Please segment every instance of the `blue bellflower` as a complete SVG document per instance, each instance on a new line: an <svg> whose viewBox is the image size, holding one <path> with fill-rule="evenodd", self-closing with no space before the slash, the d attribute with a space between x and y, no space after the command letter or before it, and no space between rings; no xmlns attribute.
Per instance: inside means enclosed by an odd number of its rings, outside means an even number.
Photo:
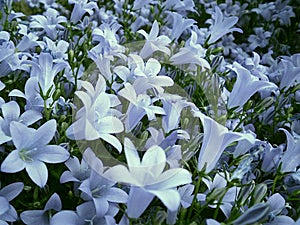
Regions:
<svg viewBox="0 0 300 225"><path fill-rule="evenodd" d="M234 16L228 17L224 17L224 16L221 10L218 6L215 6L215 11L212 15L212 18L214 19L210 19L206 22L210 24L211 24L210 31L209 32L210 38L209 36L208 44L211 44L215 42L219 39L226 34L234 31L242 33L243 31L239 28L234 28L233 26L237 23L238 19L238 17Z"/></svg>
<svg viewBox="0 0 300 225"><path fill-rule="evenodd" d="M32 181L40 187L44 187L47 181L48 177L48 171L45 163L58 163L66 161L69 157L69 152L64 148L60 146L56 145L48 145L54 135L56 131L56 120L50 120L44 124L37 130L27 127L23 124L15 121L11 122L10 129L12 140L16 148L6 157L1 165L1 171L8 173L15 173L25 169Z"/></svg>
<svg viewBox="0 0 300 225"><path fill-rule="evenodd" d="M152 55L154 52L159 51L160 51L167 54L168 55L170 55L170 49L166 46L169 45L171 41L168 37L164 35L158 36L159 32L159 26L157 21L155 20L149 33L148 35L144 30L142 30L136 31L145 37L146 39L146 41L141 51L140 50L140 55L142 58L146 58Z"/></svg>
<svg viewBox="0 0 300 225"><path fill-rule="evenodd" d="M49 198L43 210L31 210L23 211L20 215L21 220L26 224L31 225L49 225L50 223L50 221L51 211L55 210L56 211L60 211L62 207L61 201L59 195L55 193Z"/></svg>
<svg viewBox="0 0 300 225"><path fill-rule="evenodd" d="M21 182L15 182L17 183L12 183L4 187L0 190L0 224L3 225L8 225L7 221L8 222L13 222L17 220L19 218L15 209L9 202L15 198L20 194L24 187L24 184Z"/></svg>
<svg viewBox="0 0 300 225"><path fill-rule="evenodd" d="M2 144L11 140L10 128L10 124L12 121L16 121L24 124L28 126L34 123L40 119L42 118L42 114L34 110L28 110L24 112L24 113L20 115L20 109L18 104L14 101L10 101L10 102L4 104L3 103L1 107L3 118L0 115L0 144Z"/></svg>
<svg viewBox="0 0 300 225"><path fill-rule="evenodd" d="M127 205L127 215L132 218L138 218L147 208L156 195L169 210L174 211L178 209L180 202L180 195L176 188L177 186L187 184L191 182L191 174L187 170L180 168L175 168L164 171L166 163L166 155L163 149L158 146L153 146L147 150L141 160L137 151L131 141L127 138L125 138L124 143L125 154L128 166L128 168L122 165L119 165L112 167L105 172L104 176L116 181L119 182L131 185Z"/></svg>

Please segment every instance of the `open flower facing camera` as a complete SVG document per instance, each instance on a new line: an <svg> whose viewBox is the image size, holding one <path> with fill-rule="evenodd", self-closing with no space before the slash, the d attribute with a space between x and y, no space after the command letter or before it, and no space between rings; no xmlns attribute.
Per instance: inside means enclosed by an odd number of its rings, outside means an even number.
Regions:
<svg viewBox="0 0 300 225"><path fill-rule="evenodd" d="M297 1L279 0L268 2L262 1L144 0L112 1L82 0L54 1L41 0L0 0L0 224L99 225L127 225L131 224L168 225L178 224L199 225L299 224L300 159L299 136L300 51L298 18L300 18Z"/></svg>

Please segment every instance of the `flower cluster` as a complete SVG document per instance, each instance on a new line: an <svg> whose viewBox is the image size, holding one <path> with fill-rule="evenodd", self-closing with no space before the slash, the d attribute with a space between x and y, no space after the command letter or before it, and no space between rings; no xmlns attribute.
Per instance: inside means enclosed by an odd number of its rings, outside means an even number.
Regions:
<svg viewBox="0 0 300 225"><path fill-rule="evenodd" d="M279 224L292 225L300 223L300 83L300 67L299 22L300 12L296 1L282 0L265 3L261 1L150 0L108 1L84 0L0 0L0 224L56 225L65 224L75 225L96 224L118 225L141 224L199 224L216 225Z"/></svg>

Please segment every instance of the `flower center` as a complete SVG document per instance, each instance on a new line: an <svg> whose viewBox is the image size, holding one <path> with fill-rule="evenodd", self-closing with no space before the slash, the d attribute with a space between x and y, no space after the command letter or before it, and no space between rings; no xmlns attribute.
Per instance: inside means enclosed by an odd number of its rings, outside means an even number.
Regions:
<svg viewBox="0 0 300 225"><path fill-rule="evenodd" d="M34 161L32 157L32 153L33 153L38 150L37 149L36 147L34 148L29 150L27 149L21 149L19 152L19 156L23 161L28 162L32 162Z"/></svg>

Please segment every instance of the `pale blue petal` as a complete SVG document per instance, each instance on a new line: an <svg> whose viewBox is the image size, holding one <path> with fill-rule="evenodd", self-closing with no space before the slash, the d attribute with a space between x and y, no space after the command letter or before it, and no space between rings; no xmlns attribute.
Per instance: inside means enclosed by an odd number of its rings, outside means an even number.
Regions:
<svg viewBox="0 0 300 225"><path fill-rule="evenodd" d="M153 146L145 152L145 153L142 160L141 167L145 167L145 169L152 173L154 177L158 177L163 171L165 167L166 161L166 155L164 151L161 147L157 146Z"/></svg>
<svg viewBox="0 0 300 225"><path fill-rule="evenodd" d="M18 215L15 209L11 204L9 210L4 213L5 214L0 215L0 221L3 220L7 221L12 222L16 221L18 219Z"/></svg>
<svg viewBox="0 0 300 225"><path fill-rule="evenodd" d="M0 207L1 205L0 210L0 215L4 214L5 212L9 210L10 206L9 201L4 197L0 196Z"/></svg>
<svg viewBox="0 0 300 225"><path fill-rule="evenodd" d="M125 138L124 141L124 149L127 163L129 167L139 167L141 163L139 155L135 147L129 138Z"/></svg>
<svg viewBox="0 0 300 225"><path fill-rule="evenodd" d="M108 116L101 118L95 125L95 126L99 133L119 133L123 131L124 129L123 122L122 124L121 120L116 117L112 116Z"/></svg>
<svg viewBox="0 0 300 225"><path fill-rule="evenodd" d="M110 144L117 149L117 150L120 154L122 151L122 146L119 140L119 139L112 135L108 134L100 134L99 137Z"/></svg>
<svg viewBox="0 0 300 225"><path fill-rule="evenodd" d="M32 146L33 144L33 139L35 135L36 131L32 128L29 128L23 124L18 122L13 121L10 125L10 131L13 141L14 144L17 149L27 148Z"/></svg>
<svg viewBox="0 0 300 225"><path fill-rule="evenodd" d="M84 221L82 221L76 213L76 212L69 210L64 210L55 214L50 220L50 225L83 225L85 224Z"/></svg>
<svg viewBox="0 0 300 225"><path fill-rule="evenodd" d="M45 123L40 127L39 128L36 132L34 136L34 141L36 146L40 146L48 144L52 139L53 138L56 131L56 121L55 119L51 119Z"/></svg>
<svg viewBox="0 0 300 225"><path fill-rule="evenodd" d="M61 201L59 195L56 193L54 193L49 199L46 204L44 210L49 210L54 209L56 211L60 211L62 207Z"/></svg>
<svg viewBox="0 0 300 225"><path fill-rule="evenodd" d="M107 170L104 174L104 177L113 181L122 183L126 184L130 184L137 185L138 183L135 178L133 178L131 174L125 166L121 165L117 165L117 166L112 167Z"/></svg>
<svg viewBox="0 0 300 225"><path fill-rule="evenodd" d="M174 211L178 210L178 208L180 204L180 196L177 190L175 189L171 189L167 190L154 190L148 191L158 197L162 202L170 211Z"/></svg>
<svg viewBox="0 0 300 225"><path fill-rule="evenodd" d="M43 162L39 161L34 161L34 162L26 164L26 170L29 176L32 180L35 183L41 188L45 186L48 178L48 171L46 166Z"/></svg>
<svg viewBox="0 0 300 225"><path fill-rule="evenodd" d="M42 150L40 154L38 154L37 158L41 161L48 163L60 163L66 161L69 157L70 155L68 151L64 148L60 146L54 145L47 145L43 147L42 146Z"/></svg>
<svg viewBox="0 0 300 225"><path fill-rule="evenodd" d="M181 185L187 184L192 182L191 176L190 172L184 169L180 168L173 168L175 169L170 169L166 171L160 175L155 183L144 186L145 189L150 190L160 190L174 188Z"/></svg>
<svg viewBox="0 0 300 225"><path fill-rule="evenodd" d="M14 150L5 158L1 165L1 170L2 172L11 173L15 173L20 171L24 169L26 164L25 163L24 161L20 159L19 152L18 150Z"/></svg>
<svg viewBox="0 0 300 225"><path fill-rule="evenodd" d="M13 200L15 197L21 193L24 187L24 184L21 182L17 182L10 184L4 187L0 190L0 196L5 196L5 198L9 201Z"/></svg>
<svg viewBox="0 0 300 225"><path fill-rule="evenodd" d="M129 217L134 218L139 218L149 205L153 199L154 197L154 195L148 192L147 192L141 188L133 186L130 188L129 199L128 197L127 208L127 213Z"/></svg>
<svg viewBox="0 0 300 225"><path fill-rule="evenodd" d="M93 201L95 205L96 211L96 215L100 217L103 217L107 212L109 208L109 204L106 199L105 199L101 197L97 198L93 198Z"/></svg>
<svg viewBox="0 0 300 225"><path fill-rule="evenodd" d="M24 112L20 117L19 122L21 122L25 124L27 126L31 125L32 124L41 119L42 119L42 114L39 112L35 110L28 110Z"/></svg>
<svg viewBox="0 0 300 225"><path fill-rule="evenodd" d="M9 121L14 121L18 120L18 119L20 115L20 109L18 104L14 101L9 101L11 102L6 103L1 106L2 112L4 119L8 120Z"/></svg>
<svg viewBox="0 0 300 225"><path fill-rule="evenodd" d="M120 203L126 203L128 198L128 196L126 192L118 188L111 187L113 188L110 188L108 192L102 197L105 197L109 202Z"/></svg>
<svg viewBox="0 0 300 225"><path fill-rule="evenodd" d="M49 224L49 222L46 215L44 210L30 210L22 212L20 216L22 221L26 224L31 225L45 225Z"/></svg>

